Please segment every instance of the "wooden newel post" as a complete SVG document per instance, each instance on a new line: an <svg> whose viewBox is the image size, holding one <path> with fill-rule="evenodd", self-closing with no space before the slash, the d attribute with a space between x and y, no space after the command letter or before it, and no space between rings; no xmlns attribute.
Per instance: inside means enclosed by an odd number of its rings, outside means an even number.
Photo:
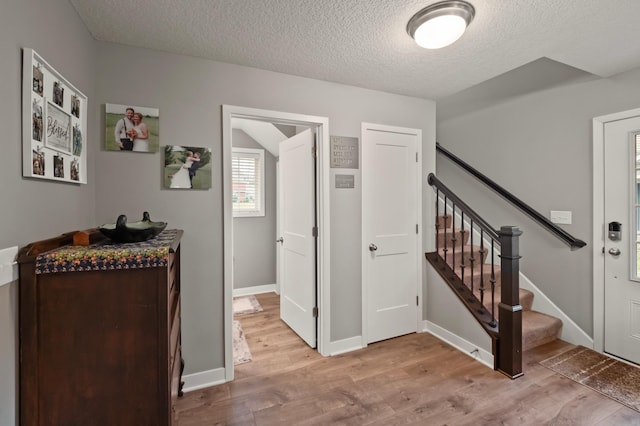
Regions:
<svg viewBox="0 0 640 426"><path fill-rule="evenodd" d="M513 379L523 375L522 368L522 307L519 301L519 237L523 232L516 226L502 226L499 231L501 250L501 301L499 305L499 335L496 367L499 371Z"/></svg>

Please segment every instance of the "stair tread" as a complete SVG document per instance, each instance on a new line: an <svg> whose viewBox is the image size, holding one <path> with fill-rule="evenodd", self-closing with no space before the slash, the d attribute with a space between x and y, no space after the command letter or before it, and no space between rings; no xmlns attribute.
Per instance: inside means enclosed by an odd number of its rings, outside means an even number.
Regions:
<svg viewBox="0 0 640 426"><path fill-rule="evenodd" d="M519 290L519 301L524 311L530 311L533 303L534 295L531 291L521 288ZM498 304L500 303L500 290L499 286L496 286L496 294L494 302L494 308L497 317L498 308ZM484 304L485 308L489 310L491 306L491 295L488 289L485 292ZM480 300L480 291L478 288L474 288L473 294Z"/></svg>
<svg viewBox="0 0 640 426"><path fill-rule="evenodd" d="M559 337L559 333L562 327L562 321L558 318L536 311L530 310L528 311L523 311L522 320L522 350L524 351L543 344L553 341Z"/></svg>

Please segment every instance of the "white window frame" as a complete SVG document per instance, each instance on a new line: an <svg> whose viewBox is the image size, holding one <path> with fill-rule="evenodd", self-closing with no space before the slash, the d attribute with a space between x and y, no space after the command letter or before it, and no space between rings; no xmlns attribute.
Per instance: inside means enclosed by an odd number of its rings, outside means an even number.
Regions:
<svg viewBox="0 0 640 426"><path fill-rule="evenodd" d="M256 174L258 174L256 181L256 196L258 197L257 208L249 210L237 210L232 207L233 211L233 217L261 217L265 216L265 164L264 149L244 148L232 147L232 161L234 157L246 157L257 158L259 166L259 169ZM235 206L233 202L231 206Z"/></svg>

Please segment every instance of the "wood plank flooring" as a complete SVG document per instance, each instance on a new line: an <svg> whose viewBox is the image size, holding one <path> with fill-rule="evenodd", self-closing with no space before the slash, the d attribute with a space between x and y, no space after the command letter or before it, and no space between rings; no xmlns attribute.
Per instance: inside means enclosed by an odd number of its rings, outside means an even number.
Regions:
<svg viewBox="0 0 640 426"><path fill-rule="evenodd" d="M276 294L257 295L265 311L239 317L254 360L235 367L235 381L213 387L186 393L178 402L179 426L231 425L537 425L640 425L640 413L607 398L540 365L540 361L574 346L558 340L524 353L524 377L512 380L486 367L427 333L413 334L373 344L364 349L332 357L323 357L309 347L279 319L279 300Z"/></svg>

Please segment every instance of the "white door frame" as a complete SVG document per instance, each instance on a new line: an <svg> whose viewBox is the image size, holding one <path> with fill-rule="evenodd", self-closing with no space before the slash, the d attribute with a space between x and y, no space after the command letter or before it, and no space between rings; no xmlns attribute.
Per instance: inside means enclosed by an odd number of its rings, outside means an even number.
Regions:
<svg viewBox="0 0 640 426"><path fill-rule="evenodd" d="M422 317L424 296L423 293L423 282L422 241L423 231L422 202L423 198L422 193L422 169L423 161L422 148L423 142L421 129L416 129L384 125L363 122L361 125L361 151L364 151L364 145L365 141L364 134L368 129L381 131L414 134L418 135L418 142L416 148L418 155L416 179L416 220L418 224L418 232L416 235L416 254L418 258L416 261L416 283L418 299L417 309L416 328L417 332L423 331L423 321ZM361 256L362 286L362 329L361 344L363 348L368 346L368 319L367 304L368 289L367 270L368 242L366 238L365 228L367 224L363 216L362 225L362 252ZM361 175L364 183L364 179L365 175L362 171L367 165L361 164Z"/></svg>
<svg viewBox="0 0 640 426"><path fill-rule="evenodd" d="M330 190L329 155L330 151L328 117L322 117L235 106L223 104L222 109L223 138L222 149L223 181L223 271L224 293L224 337L225 359L225 381L232 381L234 376L232 333L233 310L232 306L233 292L233 259L232 170L231 159L232 143L232 118L242 118L315 128L317 137L316 206L318 232L317 249L318 329L317 348L321 355L328 356L330 333L330 237Z"/></svg>
<svg viewBox="0 0 640 426"><path fill-rule="evenodd" d="M602 353L604 349L604 308L605 270L604 266L605 258L603 251L605 246L604 211L604 181L605 177L604 162L604 151L605 147L604 128L607 122L617 121L640 116L640 108L597 117L592 120L593 130L593 242L592 246L593 264L593 309L594 349Z"/></svg>

